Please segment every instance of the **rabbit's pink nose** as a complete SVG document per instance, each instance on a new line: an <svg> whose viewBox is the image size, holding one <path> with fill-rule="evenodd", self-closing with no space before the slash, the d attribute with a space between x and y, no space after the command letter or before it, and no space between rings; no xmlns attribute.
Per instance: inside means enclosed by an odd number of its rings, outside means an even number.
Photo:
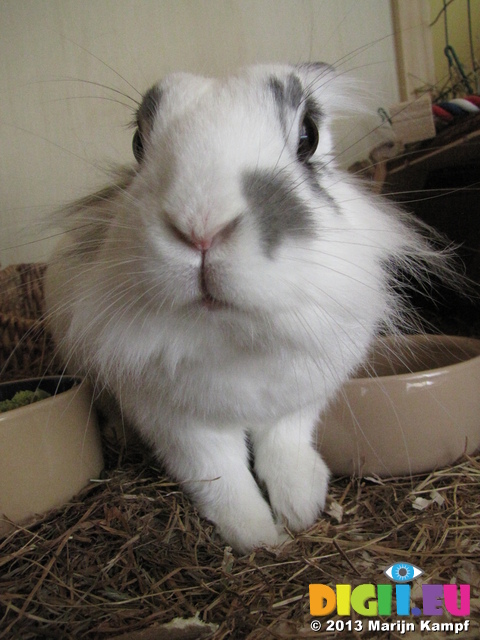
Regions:
<svg viewBox="0 0 480 640"><path fill-rule="evenodd" d="M170 222L170 227L178 239L182 242L196 249L204 254L213 246L229 239L239 223L240 217L237 217L219 228L212 230L206 231L200 234L193 230L188 233L181 231L174 223Z"/></svg>
<svg viewBox="0 0 480 640"><path fill-rule="evenodd" d="M203 253L209 250L213 243L218 233L212 235L198 236L194 233L192 233L189 240L190 244L197 249Z"/></svg>

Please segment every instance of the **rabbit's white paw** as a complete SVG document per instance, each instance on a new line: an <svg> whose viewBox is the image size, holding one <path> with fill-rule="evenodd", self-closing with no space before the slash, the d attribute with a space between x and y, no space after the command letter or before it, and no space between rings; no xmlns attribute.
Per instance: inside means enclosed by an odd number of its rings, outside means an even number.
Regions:
<svg viewBox="0 0 480 640"><path fill-rule="evenodd" d="M254 504L246 505L236 505L229 509L225 508L216 513L214 517L217 525L217 531L237 552L246 553L257 547L273 547L279 545L281 540L268 505L262 497Z"/></svg>
<svg viewBox="0 0 480 640"><path fill-rule="evenodd" d="M292 531L299 531L307 528L314 523L325 504L329 475L328 469L321 457L310 445L304 444L295 451L290 451L288 456L284 457L273 464L257 466L259 475L266 484L272 508L279 521L285 521Z"/></svg>

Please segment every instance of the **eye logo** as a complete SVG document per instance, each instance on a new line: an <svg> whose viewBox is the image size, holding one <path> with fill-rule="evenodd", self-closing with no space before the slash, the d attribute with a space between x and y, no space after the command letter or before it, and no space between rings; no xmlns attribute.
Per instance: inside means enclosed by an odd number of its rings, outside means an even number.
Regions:
<svg viewBox="0 0 480 640"><path fill-rule="evenodd" d="M423 571L417 567L411 564L407 563L395 563L386 569L384 572L387 577L392 580L399 583L403 583L408 582L418 577L423 574Z"/></svg>
<svg viewBox="0 0 480 640"><path fill-rule="evenodd" d="M337 584L334 589L324 584L309 584L310 606L311 616L324 616L329 615L336 610L338 616L350 616L352 608L359 616L391 616L394 603L397 616L441 616L445 613L444 609L453 616L467 617L470 613L470 584L420 584L415 586L421 587L422 599L422 608L411 606L412 581L424 573L421 569L407 562L399 562L389 566L384 572L386 576L397 584L361 584L354 587L348 584ZM414 630L414 623L397 622L401 625L401 634L405 633L405 629ZM464 623L464 630L468 629L469 622L467 619ZM459 632L460 627L455 627L455 633ZM378 625L369 629L379 629Z"/></svg>

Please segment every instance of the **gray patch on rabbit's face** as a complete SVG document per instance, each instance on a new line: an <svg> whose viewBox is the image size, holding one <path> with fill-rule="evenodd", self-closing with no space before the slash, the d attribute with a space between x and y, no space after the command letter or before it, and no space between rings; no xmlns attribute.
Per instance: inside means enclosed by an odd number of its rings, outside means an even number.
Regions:
<svg viewBox="0 0 480 640"><path fill-rule="evenodd" d="M288 118L286 110L296 111L301 105L304 99L304 95L302 85L300 79L293 73L284 81L275 76L270 77L268 81L268 86L272 93L285 138L288 130L287 127Z"/></svg>
<svg viewBox="0 0 480 640"><path fill-rule="evenodd" d="M271 76L268 83L270 88L271 89L277 106L282 109L287 106L295 111L301 104L304 98L303 88L300 80L293 72L284 82L275 76Z"/></svg>
<svg viewBox="0 0 480 640"><path fill-rule="evenodd" d="M316 237L316 231L313 214L307 204L301 200L295 192L292 184L266 171L250 171L245 173L242 178L242 188L249 207L249 213L254 216L260 229L261 239L266 255L271 258L274 251L286 237L312 239Z"/></svg>

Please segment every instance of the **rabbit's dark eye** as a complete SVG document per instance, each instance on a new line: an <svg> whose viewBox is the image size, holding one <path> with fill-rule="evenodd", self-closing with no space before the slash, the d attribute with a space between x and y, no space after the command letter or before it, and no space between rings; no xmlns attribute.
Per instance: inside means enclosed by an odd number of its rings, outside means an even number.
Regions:
<svg viewBox="0 0 480 640"><path fill-rule="evenodd" d="M309 160L316 150L319 140L319 133L316 124L310 115L307 113L304 117L301 127L297 152L297 156L301 162L305 163Z"/></svg>
<svg viewBox="0 0 480 640"><path fill-rule="evenodd" d="M133 137L132 144L133 153L136 159L139 163L143 160L144 150L142 138L140 131L137 129Z"/></svg>

